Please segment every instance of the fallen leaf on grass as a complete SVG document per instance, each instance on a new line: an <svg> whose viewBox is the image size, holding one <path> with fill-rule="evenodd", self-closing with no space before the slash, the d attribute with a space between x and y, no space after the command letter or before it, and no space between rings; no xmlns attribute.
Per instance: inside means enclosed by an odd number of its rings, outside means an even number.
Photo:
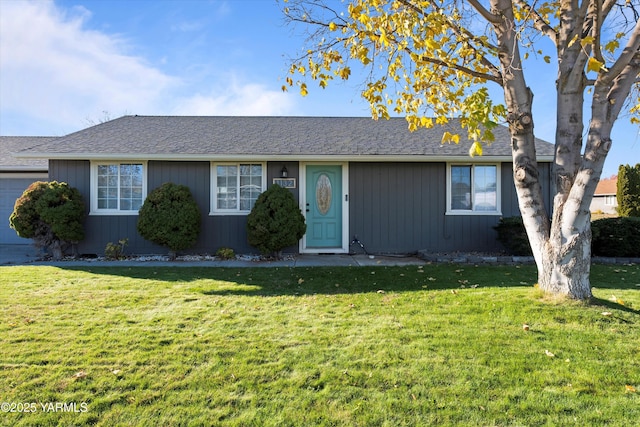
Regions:
<svg viewBox="0 0 640 427"><path fill-rule="evenodd" d="M618 298L614 295L613 294L609 300L616 303L624 306L625 305L624 301Z"/></svg>
<svg viewBox="0 0 640 427"><path fill-rule="evenodd" d="M74 380L75 379L82 379L86 377L87 377L88 374L84 371L80 371L73 375Z"/></svg>
<svg viewBox="0 0 640 427"><path fill-rule="evenodd" d="M600 313L604 316L610 316L613 314L610 312L605 311L605 312Z"/></svg>
<svg viewBox="0 0 640 427"><path fill-rule="evenodd" d="M112 373L113 374L117 376L118 375L122 372L120 371L122 370L116 369L111 371Z"/></svg>
<svg viewBox="0 0 640 427"><path fill-rule="evenodd" d="M630 385L625 385L625 392L630 393L634 393L636 392L636 388L634 386Z"/></svg>
<svg viewBox="0 0 640 427"><path fill-rule="evenodd" d="M545 354L549 357L555 357L555 354L549 351L550 350L545 350Z"/></svg>

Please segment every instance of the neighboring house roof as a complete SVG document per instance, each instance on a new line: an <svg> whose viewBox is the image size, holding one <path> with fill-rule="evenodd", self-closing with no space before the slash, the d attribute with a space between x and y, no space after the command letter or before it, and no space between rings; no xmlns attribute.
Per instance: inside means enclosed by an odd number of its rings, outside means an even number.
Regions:
<svg viewBox="0 0 640 427"><path fill-rule="evenodd" d="M11 154L29 148L58 139L54 137L13 136L0 136L0 172L46 172L48 169L48 161L45 159L34 159L16 158Z"/></svg>
<svg viewBox="0 0 640 427"><path fill-rule="evenodd" d="M600 180L596 188L594 195L596 196L613 195L617 195L617 176Z"/></svg>
<svg viewBox="0 0 640 427"><path fill-rule="evenodd" d="M259 157L264 160L289 158L304 159L380 160L385 157L397 160L428 160L467 157L471 142L462 137L458 120L451 120L448 124L410 132L405 118L375 121L370 118L326 117L245 117L125 116L68 135L19 153L19 157L62 159L144 159L199 160L214 156L218 159L246 159ZM510 136L507 127L500 126L493 130L497 141L485 145L483 159L511 158ZM548 141L536 140L538 160L552 161L554 148ZM444 131L461 134L460 144L440 144Z"/></svg>

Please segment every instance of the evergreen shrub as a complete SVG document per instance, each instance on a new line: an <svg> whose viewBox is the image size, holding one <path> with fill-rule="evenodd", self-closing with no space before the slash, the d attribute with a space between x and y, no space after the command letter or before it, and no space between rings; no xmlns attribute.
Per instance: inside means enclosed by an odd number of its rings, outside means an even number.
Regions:
<svg viewBox="0 0 640 427"><path fill-rule="evenodd" d="M31 184L15 202L14 209L10 217L10 227L14 229L20 237L33 239L36 246L51 250L54 259L62 258L64 250L69 244L76 243L84 239L83 221L86 213L82 196L77 189L70 187L67 183L54 181L50 182L37 181Z"/></svg>
<svg viewBox="0 0 640 427"><path fill-rule="evenodd" d="M530 245L523 222L522 217L508 217L506 218L501 218L497 226L492 227L498 232L498 240L510 254L520 256L531 256L532 253Z"/></svg>
<svg viewBox="0 0 640 427"><path fill-rule="evenodd" d="M619 217L617 218L605 218L593 221L591 225L592 233L592 254L595 256L612 257L640 257L640 218L636 217Z"/></svg>
<svg viewBox="0 0 640 427"><path fill-rule="evenodd" d="M196 242L200 232L201 217L199 208L188 187L172 183L165 183L148 194L139 212L137 230L143 238L157 244L168 248L172 259L176 258L176 252L193 246Z"/></svg>
<svg viewBox="0 0 640 427"><path fill-rule="evenodd" d="M621 165L619 168L617 182L617 196L618 206L617 211L620 216L625 217L640 217L640 163L634 166L626 165Z"/></svg>
<svg viewBox="0 0 640 427"><path fill-rule="evenodd" d="M284 248L297 244L306 232L305 220L295 199L289 190L278 185L274 184L260 195L247 218L248 243L259 249L263 255L273 255L280 257Z"/></svg>

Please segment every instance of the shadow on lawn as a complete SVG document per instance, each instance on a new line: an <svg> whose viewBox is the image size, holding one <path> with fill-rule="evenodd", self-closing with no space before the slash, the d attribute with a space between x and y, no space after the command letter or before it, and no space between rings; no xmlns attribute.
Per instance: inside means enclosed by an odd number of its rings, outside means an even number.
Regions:
<svg viewBox="0 0 640 427"><path fill-rule="evenodd" d="M182 267L178 268L166 267L68 267L69 270L82 271L94 274L116 276L155 281L194 283L196 291L209 295L236 295L259 296L362 293L389 292L404 292L445 289L470 289L513 287L524 287L532 285L536 275L534 267L494 266L425 265L420 267L414 266L336 267L285 267L269 268Z"/></svg>
<svg viewBox="0 0 640 427"><path fill-rule="evenodd" d="M69 267L65 269L100 275L125 277L156 282L174 282L193 283L193 291L204 295L223 296L295 296L321 294L328 295L387 292L411 292L429 290L463 290L494 288L532 287L537 273L534 266L482 266L442 264L418 266L333 267L276 267L272 268L183 267ZM640 266L631 266L627 272L617 268L601 266L592 269L592 285L601 290L639 290ZM600 307L605 311L619 311L639 315L640 311L616 301L593 297L589 305ZM619 273L625 273L627 280L622 277Z"/></svg>

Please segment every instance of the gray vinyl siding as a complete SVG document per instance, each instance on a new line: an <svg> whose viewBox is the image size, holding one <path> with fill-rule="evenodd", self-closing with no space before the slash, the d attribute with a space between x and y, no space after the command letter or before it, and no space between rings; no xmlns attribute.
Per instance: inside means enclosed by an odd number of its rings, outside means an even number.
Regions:
<svg viewBox="0 0 640 427"><path fill-rule="evenodd" d="M189 186L201 212L201 229L200 236L194 246L182 253L214 254L220 247L228 247L241 254L256 253L256 249L250 246L247 241L246 222L246 215L230 215L226 216L210 215L211 173L209 161L195 162L165 161L149 161L147 165L147 191L149 192L167 182ZM51 160L50 165L50 179L68 183L79 190L84 198L87 215L85 222L85 239L77 245L76 250L79 254L103 255L105 246L109 242L116 243L119 239L128 238L128 244L125 249L125 253L136 254L166 254L166 249L145 240L137 232L137 215L89 215L90 197L90 161ZM298 162L269 162L267 166L267 186L272 183L274 177L280 177L282 167L286 166L291 177L298 177ZM291 189L295 199L299 197L299 188ZM287 249L287 252L297 252L297 247Z"/></svg>
<svg viewBox="0 0 640 427"><path fill-rule="evenodd" d="M105 247L108 242L116 243L123 238L129 239L125 249L125 253L147 254L154 253L162 253L163 249L143 239L138 233L136 227L138 217L134 215L89 215L91 194L90 189L90 162L86 160L51 160L49 167L51 180L65 182L78 189L83 196L87 214L84 225L85 233L85 239L78 243L75 249L79 255L103 255Z"/></svg>
<svg viewBox="0 0 640 427"><path fill-rule="evenodd" d="M421 250L437 252L464 251L496 251L502 249L493 228L501 218L496 215L446 215L446 163L353 163L349 164L349 178L350 240L356 236L370 253L411 253ZM501 166L502 213L504 217L520 215L512 177L511 164L505 163ZM544 178L545 205L549 206L549 187L548 178ZM542 175L548 177L548 164L540 164ZM351 246L353 252L361 249L357 246Z"/></svg>
<svg viewBox="0 0 640 427"><path fill-rule="evenodd" d="M356 235L370 253L411 253L424 249L436 252L501 250L493 227L500 219L495 215L446 215L446 162L425 163L351 162L349 166L349 242ZM184 253L214 254L220 247L228 247L239 253L256 253L256 249L247 244L246 215L210 215L211 171L209 161L188 162L178 161L148 161L147 184L149 192L166 181L188 186L197 202L202 214L201 234L195 246ZM85 222L86 237L76 247L77 253L103 255L106 244L124 238L130 240L124 252L132 254L162 254L168 251L143 239L136 231L137 215L87 215ZM79 160L52 160L49 167L50 179L69 183L82 193L88 214L90 198L90 162ZM502 216L520 216L514 188L510 163L503 163L501 168ZM291 190L298 201L300 196L299 162L274 162L267 163L267 187L280 175L283 165L287 167L290 177L296 178L296 188ZM546 206L550 206L549 170L550 164L540 164ZM297 252L298 247L290 247L286 252ZM358 251L360 247L352 246L352 251Z"/></svg>

